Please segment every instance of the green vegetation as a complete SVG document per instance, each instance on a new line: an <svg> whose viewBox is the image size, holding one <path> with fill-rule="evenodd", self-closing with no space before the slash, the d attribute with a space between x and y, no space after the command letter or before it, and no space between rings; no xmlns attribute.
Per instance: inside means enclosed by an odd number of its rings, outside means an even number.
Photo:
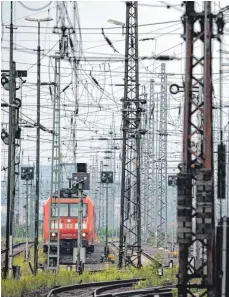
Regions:
<svg viewBox="0 0 229 297"><path fill-rule="evenodd" d="M20 280L2 280L2 297L19 297L24 296L29 293L35 291L39 289L50 289L57 285L61 285L59 286L74 284L82 281L82 283L95 282L107 281L123 279L142 278L147 278L147 280L142 282L138 285L135 286L135 288L142 288L151 286L156 285L162 285L168 280L172 281L174 273L169 270L166 272L164 276L159 279L156 275L154 269L150 266L144 267L138 270L131 268L123 272L115 268L111 268L103 272L97 273L93 273L85 272L79 276L76 272L63 269L56 275L51 272L39 272L37 276L27 275L22 276Z"/></svg>
<svg viewBox="0 0 229 297"><path fill-rule="evenodd" d="M22 253L21 254L14 258L14 264L15 266L19 266L21 267L21 271L23 276L31 275L31 271L29 267L28 263L25 262L25 255L26 254ZM39 264L41 264L45 263L46 259L47 259L47 255L44 253L43 252L42 248L39 248L38 253L39 260ZM30 259L33 259L34 257L34 251L33 247L31 248L30 249ZM29 260L32 262L34 261Z"/></svg>
<svg viewBox="0 0 229 297"><path fill-rule="evenodd" d="M139 270L133 268L129 268L124 271L119 270L113 267L103 272L97 273L84 272L82 275L78 275L75 271L67 271L66 268L61 268L60 272L56 275L52 272L38 272L37 276L33 276L30 271L28 264L24 262L24 255L20 255L14 259L14 264L22 267L22 275L19 281L12 279L2 280L2 297L23 297L32 292L39 290L50 289L58 285L62 286L65 285L75 284L79 282L85 283L92 282L97 282L124 279L141 278L145 278L147 279L134 287L137 288L142 288L166 284L168 282L175 283L176 281L177 268L169 269L165 271L162 277L157 276L157 271L158 267L154 264L143 267ZM46 256L40 249L39 252L39 263L44 263ZM161 260L159 256L156 256L157 260ZM31 255L32 257L33 250L32 248Z"/></svg>

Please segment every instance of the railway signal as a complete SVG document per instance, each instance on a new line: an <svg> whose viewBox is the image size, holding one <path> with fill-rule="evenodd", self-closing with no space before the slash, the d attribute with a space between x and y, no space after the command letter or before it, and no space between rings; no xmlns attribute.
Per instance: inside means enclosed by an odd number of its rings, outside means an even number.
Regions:
<svg viewBox="0 0 229 297"><path fill-rule="evenodd" d="M1 70L1 83L5 90L9 90L9 129L8 134L6 131L2 131L1 136L5 144L8 144L8 174L7 197L7 207L6 230L6 258L5 263L4 278L6 278L9 270L9 277L13 276L12 275L12 268L13 251L12 247L13 243L13 215L15 195L15 175L20 173L15 172L16 163L15 162L16 149L19 145L16 139L20 139L19 115L19 109L21 105L17 106L16 93L17 88L16 85L16 78L19 77L27 76L27 71L20 72L16 70L16 64L13 60L13 29L14 31L13 22L13 4L11 1L11 12L10 33L9 70Z"/></svg>
<svg viewBox="0 0 229 297"><path fill-rule="evenodd" d="M177 176L175 175L168 175L168 186L176 186L177 184Z"/></svg>

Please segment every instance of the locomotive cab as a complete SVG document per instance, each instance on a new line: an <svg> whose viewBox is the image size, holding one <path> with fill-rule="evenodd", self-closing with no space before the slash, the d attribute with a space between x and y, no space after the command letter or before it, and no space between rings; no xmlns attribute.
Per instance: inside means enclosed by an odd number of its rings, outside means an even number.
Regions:
<svg viewBox="0 0 229 297"><path fill-rule="evenodd" d="M62 191L62 195L60 199L49 198L44 205L44 239L43 250L46 254L48 251L49 229L50 209L51 203L51 199L53 199L52 203L60 203L59 227L60 233L60 255L73 255L73 248L76 248L78 243L78 214L80 199L76 197L70 197L69 192L67 197L63 197ZM88 196L83 199L83 208L82 231L82 246L86 249L86 253L94 253L94 239L95 235L94 216L94 204L90 197ZM56 245L50 248L57 249ZM52 226L52 229L55 229L55 226ZM51 217L55 217L53 213Z"/></svg>

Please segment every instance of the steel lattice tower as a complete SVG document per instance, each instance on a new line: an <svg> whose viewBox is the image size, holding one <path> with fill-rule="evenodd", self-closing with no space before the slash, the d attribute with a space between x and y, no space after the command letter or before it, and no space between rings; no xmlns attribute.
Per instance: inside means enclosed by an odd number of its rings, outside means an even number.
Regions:
<svg viewBox="0 0 229 297"><path fill-rule="evenodd" d="M49 229L48 255L47 269L55 270L57 273L59 269L59 262L60 240L59 236L60 232L60 203L58 198L60 197L60 170L61 172L60 163L60 145L60 124L61 126L60 117L60 57L55 57L55 87L53 107L53 128L52 151L52 161L51 184L50 200Z"/></svg>
<svg viewBox="0 0 229 297"><path fill-rule="evenodd" d="M160 97L161 95L160 108L160 115L159 138L159 145L158 168L158 195L157 200L158 198L157 219L157 247L167 247L167 77L165 73L165 63L161 63L161 90Z"/></svg>
<svg viewBox="0 0 229 297"><path fill-rule="evenodd" d="M179 167L181 171L178 175L178 230L179 256L178 291L178 297L185 297L189 294L196 296L191 289L198 288L202 289L201 296L207 296L209 297L218 296L215 291L215 244L214 240L215 234L214 196L213 143L212 114L212 56L211 41L213 37L212 30L213 16L211 12L211 1L204 2L204 11L199 13L195 11L195 2L190 1L186 3L186 11L183 19L184 29L184 38L186 42L186 76L185 83L184 116L183 153L183 160ZM203 254L203 256L198 266L194 264L189 257L189 253L193 246L197 241ZM195 88L203 89L203 100L196 100L196 96L192 96ZM202 149L198 152L196 151L197 143L200 134L202 137ZM198 44L204 45L204 53L201 54L198 50ZM196 121L196 113L201 113L202 121ZM200 23L200 31L197 31L195 25L198 20ZM199 277L199 282L192 283L191 280ZM196 199L193 199L193 193L196 194Z"/></svg>
<svg viewBox="0 0 229 297"><path fill-rule="evenodd" d="M100 190L99 207L99 228L104 228L105 224L105 215L104 217L105 213L104 200L104 189L103 185L100 180ZM103 170L103 161L100 161L100 175Z"/></svg>
<svg viewBox="0 0 229 297"><path fill-rule="evenodd" d="M140 191L140 132L141 112L142 110L140 106L141 101L139 98L139 81L138 58L138 6L137 2L126 2L126 34L125 57L124 95L122 112L123 126L122 172L121 197L120 228L119 259L119 267L130 264L139 268L141 267L141 214Z"/></svg>
<svg viewBox="0 0 229 297"><path fill-rule="evenodd" d="M148 192L148 134L146 134L142 137L141 146L141 197L141 235L141 239L143 243L146 243L148 238L147 229L147 212ZM146 131L148 130L148 114L149 104L147 104L147 113L142 113L142 120L141 118L142 129ZM147 98L147 94L143 94L145 95L145 99Z"/></svg>
<svg viewBox="0 0 229 297"><path fill-rule="evenodd" d="M155 191L156 187L155 170L155 130L154 132L155 126L155 103L154 84L154 80L150 80L150 98L148 106L148 120L147 122L148 124L147 128L148 132L147 143L147 157L148 155L147 162L147 204L146 215L147 217L146 222L147 238L148 240L150 235L154 234L154 224L155 214L154 214L156 193Z"/></svg>

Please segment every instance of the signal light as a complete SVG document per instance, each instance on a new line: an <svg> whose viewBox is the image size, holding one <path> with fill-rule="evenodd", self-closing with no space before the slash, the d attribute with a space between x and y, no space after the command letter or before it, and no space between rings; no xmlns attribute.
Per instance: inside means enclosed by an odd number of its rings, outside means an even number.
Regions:
<svg viewBox="0 0 229 297"><path fill-rule="evenodd" d="M9 134L4 130L6 129L2 129L1 136L1 138L4 143L4 144L9 145Z"/></svg>
<svg viewBox="0 0 229 297"><path fill-rule="evenodd" d="M8 91L9 91L9 81L7 77L6 76L2 76L1 81L1 83L4 89Z"/></svg>

